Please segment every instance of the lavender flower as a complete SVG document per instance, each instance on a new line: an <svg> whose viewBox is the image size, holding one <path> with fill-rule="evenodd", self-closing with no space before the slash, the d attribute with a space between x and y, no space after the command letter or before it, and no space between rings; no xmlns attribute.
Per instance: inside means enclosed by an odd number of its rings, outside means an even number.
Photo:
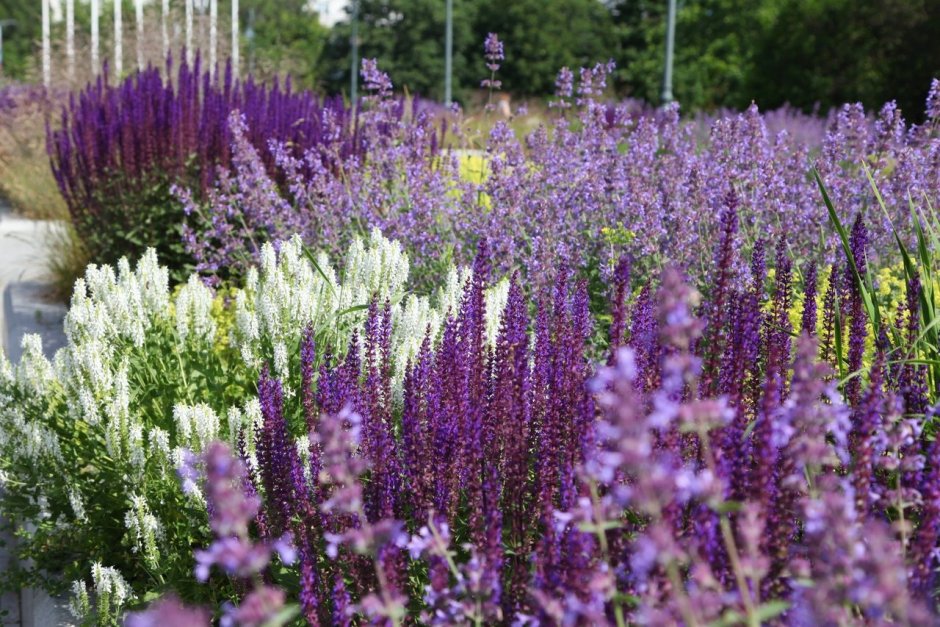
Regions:
<svg viewBox="0 0 940 627"><path fill-rule="evenodd" d="M488 33L484 43L485 56L488 62L487 67L491 72L495 72L499 70L499 61L504 60L504 51L503 42L500 41L496 33Z"/></svg>
<svg viewBox="0 0 940 627"><path fill-rule="evenodd" d="M209 627L211 615L207 609L184 606L175 596L169 595L153 603L145 610L128 614L123 625L127 627L161 627L165 625L172 625L182 627Z"/></svg>
<svg viewBox="0 0 940 627"><path fill-rule="evenodd" d="M284 605L286 596L282 589L271 586L261 586L248 594L239 606L235 607L230 605L225 608L220 623L221 627L261 627L269 623L272 618L278 615Z"/></svg>

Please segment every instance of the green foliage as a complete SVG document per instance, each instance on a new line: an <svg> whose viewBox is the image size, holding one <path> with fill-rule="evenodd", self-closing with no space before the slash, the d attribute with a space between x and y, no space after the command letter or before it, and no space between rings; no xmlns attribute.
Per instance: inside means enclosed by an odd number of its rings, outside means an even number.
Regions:
<svg viewBox="0 0 940 627"><path fill-rule="evenodd" d="M848 0L763 0L767 8L759 36L753 40L744 96L751 95L764 109L788 103L809 111L818 103L823 110L844 102L862 101L867 107L876 107L894 98L910 119L920 119L930 79L940 74L940 4L929 0L878 0L863 2Z"/></svg>
<svg viewBox="0 0 940 627"><path fill-rule="evenodd" d="M511 3L500 0L487 0L481 3L476 30L476 39L469 54L474 54L477 82L488 74L483 61L482 43L487 32L496 32L504 42L506 58L498 74L505 90L515 93L535 95L545 95L554 93L554 82L559 69L566 66L575 69L612 59L617 46L615 33L609 12L602 3L592 0L515 0Z"/></svg>
<svg viewBox="0 0 940 627"><path fill-rule="evenodd" d="M937 264L935 256L940 249L940 218L926 198L927 211L919 211L911 198L910 207L916 240L915 249L911 252L900 234L895 230L895 237L903 263L903 274L907 282L918 280L921 290L918 298L920 335L914 339L904 336L896 322L885 319L891 310L889 299L879 293L871 269L867 266L865 275L859 274L857 262L851 250L847 231L839 218L820 176L814 172L833 227L837 232L857 286L862 296L865 313L875 333L884 327L890 344L889 357L894 364L917 364L927 366L928 386L934 391L940 382L940 314L937 297L938 278L934 270ZM883 199L871 173L866 166L865 171L880 208L888 215ZM861 374L840 372L841 379ZM841 347L836 354L841 355Z"/></svg>
<svg viewBox="0 0 940 627"><path fill-rule="evenodd" d="M274 2L263 0L243 0L240 4L242 31L250 25L255 35L253 42L242 42L249 65L254 72L263 76L269 75L288 74L302 87L312 88L321 83L319 60L323 55L330 31L320 24L317 14L306 7L310 4L302 0L281 0Z"/></svg>
<svg viewBox="0 0 940 627"><path fill-rule="evenodd" d="M20 0L0 0L0 20L16 20L16 25L4 27L3 32L3 67L0 77L6 78L23 79L27 77L28 73L34 66L33 55L37 48L37 41L40 36L41 22L41 2L24 2Z"/></svg>
<svg viewBox="0 0 940 627"><path fill-rule="evenodd" d="M383 71L388 73L396 87L430 98L443 99L444 64L445 2L437 0L360 0L358 30L360 45L358 58L377 58ZM479 3L472 0L453 0L454 57L453 61L454 95L458 100L463 96L462 90L478 84L483 71L482 40L474 26ZM324 84L328 91L348 93L351 67L350 58L351 25L348 20L334 26L324 57Z"/></svg>
<svg viewBox="0 0 940 627"><path fill-rule="evenodd" d="M151 171L143 174L136 180L126 181L125 176L119 173L101 183L94 191L95 204L101 213L73 214L73 224L88 258L102 262L111 262L123 255L139 255L149 247L155 247L159 255L171 268L174 282L184 281L192 267L191 257L186 252L182 237L183 210L179 201L169 192L174 181L163 171ZM189 180L197 180L194 173Z"/></svg>
<svg viewBox="0 0 940 627"><path fill-rule="evenodd" d="M737 0L691 0L679 3L677 15L673 89L674 97L687 109L713 108L731 104L742 98L741 90L749 65L749 49L754 32L754 22L763 2L741 2ZM614 0L610 5L619 43L617 85L626 95L650 102L660 102L665 54L666 2Z"/></svg>

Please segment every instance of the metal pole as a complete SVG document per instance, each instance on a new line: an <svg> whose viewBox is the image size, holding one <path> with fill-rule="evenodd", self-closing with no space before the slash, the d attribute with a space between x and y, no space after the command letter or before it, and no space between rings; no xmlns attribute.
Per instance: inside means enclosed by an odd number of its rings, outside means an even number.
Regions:
<svg viewBox="0 0 940 627"><path fill-rule="evenodd" d="M188 64L192 65L194 56L193 49L193 0L186 0L185 5L185 40L187 59Z"/></svg>
<svg viewBox="0 0 940 627"><path fill-rule="evenodd" d="M169 13L169 0L162 0L161 25L163 49L162 48L164 62L168 58L170 46L168 25Z"/></svg>
<svg viewBox="0 0 940 627"><path fill-rule="evenodd" d="M231 45L232 47L231 58L232 67L234 76L237 80L239 76L239 54L240 50L239 33L239 5L238 0L232 0L231 13Z"/></svg>
<svg viewBox="0 0 940 627"><path fill-rule="evenodd" d="M144 68L144 54L143 50L144 28L144 8L143 4L144 0L135 0L136 34L136 47L138 68L141 72Z"/></svg>
<svg viewBox="0 0 940 627"><path fill-rule="evenodd" d="M91 0L91 55L92 75L97 75L99 71L99 18L100 20L99 0Z"/></svg>
<svg viewBox="0 0 940 627"><path fill-rule="evenodd" d="M668 0L665 65L662 98L663 103L667 103L673 101L672 78L674 47L675 32L676 12L676 0Z"/></svg>
<svg viewBox="0 0 940 627"><path fill-rule="evenodd" d="M74 81L75 77L75 48L74 31L75 27L74 14L74 0L66 0L66 44L67 66L68 76L70 81Z"/></svg>
<svg viewBox="0 0 940 627"><path fill-rule="evenodd" d="M249 8L248 18L245 35L245 39L247 44L247 52L248 66L247 68L249 76L253 73L254 67L254 43L255 33L253 27L255 19L255 8Z"/></svg>
<svg viewBox="0 0 940 627"><path fill-rule="evenodd" d="M123 46L122 11L121 0L114 0L113 4L114 10L114 47L115 77L119 79L123 71Z"/></svg>
<svg viewBox="0 0 940 627"><path fill-rule="evenodd" d="M358 97L358 50L359 46L358 33L358 17L359 5L358 0L352 0L351 45L351 58L350 101L354 107Z"/></svg>
<svg viewBox="0 0 940 627"><path fill-rule="evenodd" d="M51 44L50 21L50 0L42 0L42 56L43 78L44 86L48 89L51 84Z"/></svg>
<svg viewBox="0 0 940 627"><path fill-rule="evenodd" d="M450 105L452 101L452 80L453 34L453 0L446 0L445 23L445 95L444 99L446 104Z"/></svg>
<svg viewBox="0 0 940 627"><path fill-rule="evenodd" d="M210 14L209 69L210 75L214 75L216 66L217 50L217 32L218 10L218 0L210 0L210 7L209 5Z"/></svg>

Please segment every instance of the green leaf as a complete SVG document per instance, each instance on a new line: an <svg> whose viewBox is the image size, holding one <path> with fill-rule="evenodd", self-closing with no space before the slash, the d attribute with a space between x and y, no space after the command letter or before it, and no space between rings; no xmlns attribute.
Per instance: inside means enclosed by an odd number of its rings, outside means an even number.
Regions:
<svg viewBox="0 0 940 627"><path fill-rule="evenodd" d="M311 250L306 246L302 244L301 248L304 255L310 262L321 277L325 281L334 297L336 294L335 289L331 281L322 269L316 260Z"/></svg>
<svg viewBox="0 0 940 627"><path fill-rule="evenodd" d="M789 602L778 600L771 600L761 605L755 609L756 616L761 622L769 620L780 615L791 607Z"/></svg>
<svg viewBox="0 0 940 627"><path fill-rule="evenodd" d="M716 512L721 514L728 513L735 513L742 510L743 504L737 501L725 500L727 501L722 501L711 508Z"/></svg>
<svg viewBox="0 0 940 627"><path fill-rule="evenodd" d="M263 624L263 627L281 627L287 624L294 618L300 614L300 607L296 604L291 604L286 606L277 614Z"/></svg>
<svg viewBox="0 0 940 627"><path fill-rule="evenodd" d="M830 219L838 234L864 304L866 311L876 330L881 328L881 318L877 295L874 291L870 272L866 271L866 278L862 277L859 271L857 262L852 252L848 234L837 214L823 182L817 170L813 169L813 174L823 197Z"/></svg>
<svg viewBox="0 0 940 627"><path fill-rule="evenodd" d="M369 309L369 305L365 304L358 305L352 306L337 312L334 317L338 319L342 317L351 313L352 313Z"/></svg>

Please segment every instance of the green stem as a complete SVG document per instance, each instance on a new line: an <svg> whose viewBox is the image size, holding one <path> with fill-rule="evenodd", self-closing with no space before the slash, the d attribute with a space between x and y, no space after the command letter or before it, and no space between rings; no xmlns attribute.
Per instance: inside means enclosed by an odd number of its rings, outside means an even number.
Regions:
<svg viewBox="0 0 940 627"><path fill-rule="evenodd" d="M728 554L738 589L744 605L747 618L748 627L759 627L760 623L742 566L730 522L726 513L721 513L719 517L722 536L725 547ZM707 429L703 428L698 432L703 456L709 470L714 476L718 476L717 467L711 448ZM754 584L755 589L759 586L756 580Z"/></svg>
<svg viewBox="0 0 940 627"><path fill-rule="evenodd" d="M595 532L601 549L602 557L605 563L610 563L609 547L604 526L597 523L603 518L603 513L600 507L600 501L596 481L590 480L590 487L592 506L594 511L593 515L595 522ZM620 603L615 598L611 599L617 627L626 627L625 617Z"/></svg>

